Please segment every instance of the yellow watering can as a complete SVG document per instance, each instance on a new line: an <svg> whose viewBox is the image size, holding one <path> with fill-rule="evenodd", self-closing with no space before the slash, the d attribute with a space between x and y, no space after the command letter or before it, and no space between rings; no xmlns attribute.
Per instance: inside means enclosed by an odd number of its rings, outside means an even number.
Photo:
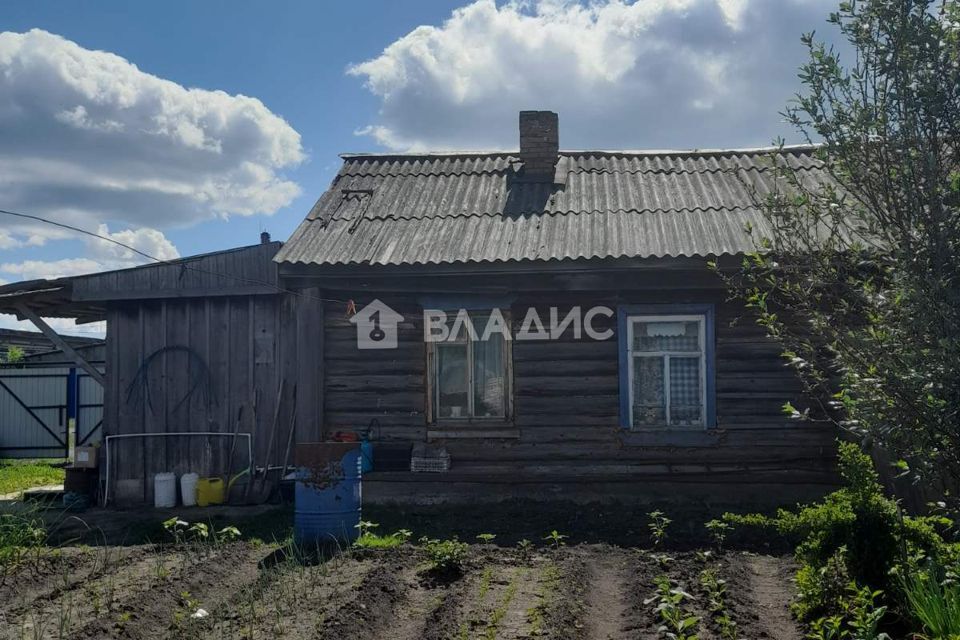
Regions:
<svg viewBox="0 0 960 640"><path fill-rule="evenodd" d="M198 479L197 486L197 504L202 507L213 505L225 504L226 497L233 485L237 480L248 473L250 469L245 469L234 476L227 482L222 477L210 477Z"/></svg>

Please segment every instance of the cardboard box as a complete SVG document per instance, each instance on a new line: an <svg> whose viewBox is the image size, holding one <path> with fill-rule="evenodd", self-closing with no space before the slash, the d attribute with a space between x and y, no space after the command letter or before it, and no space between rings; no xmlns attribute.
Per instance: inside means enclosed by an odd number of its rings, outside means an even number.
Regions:
<svg viewBox="0 0 960 640"><path fill-rule="evenodd" d="M77 468L85 468L92 469L97 467L98 463L98 447L88 446L80 446L74 448L74 457L73 466Z"/></svg>

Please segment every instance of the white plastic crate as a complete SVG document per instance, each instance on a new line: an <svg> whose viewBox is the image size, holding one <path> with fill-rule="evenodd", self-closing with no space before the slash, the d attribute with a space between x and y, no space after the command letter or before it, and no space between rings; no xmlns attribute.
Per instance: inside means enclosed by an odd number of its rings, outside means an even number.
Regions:
<svg viewBox="0 0 960 640"><path fill-rule="evenodd" d="M443 455L441 456L428 457L412 456L411 459L410 468L412 472L445 472L449 470L450 466L450 455Z"/></svg>
<svg viewBox="0 0 960 640"><path fill-rule="evenodd" d="M448 471L450 467L450 456L445 448L432 448L422 443L417 443L414 447L411 455L410 468L411 472L431 472L435 473Z"/></svg>

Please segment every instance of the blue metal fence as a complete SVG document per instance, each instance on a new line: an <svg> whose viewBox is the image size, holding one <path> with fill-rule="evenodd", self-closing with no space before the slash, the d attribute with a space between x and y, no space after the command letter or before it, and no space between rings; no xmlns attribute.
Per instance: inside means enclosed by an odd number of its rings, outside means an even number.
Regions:
<svg viewBox="0 0 960 640"><path fill-rule="evenodd" d="M100 440L103 410L103 391L99 384L83 371L73 367L8 367L0 368L0 457L13 458L49 457L53 458L68 457L68 426L71 419L75 421L75 438L77 446Z"/></svg>

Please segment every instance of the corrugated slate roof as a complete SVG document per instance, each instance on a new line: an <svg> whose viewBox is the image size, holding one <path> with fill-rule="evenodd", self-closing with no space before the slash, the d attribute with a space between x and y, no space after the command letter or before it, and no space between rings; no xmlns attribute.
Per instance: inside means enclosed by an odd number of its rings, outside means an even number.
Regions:
<svg viewBox="0 0 960 640"><path fill-rule="evenodd" d="M827 179L810 146L778 149L670 152L561 152L554 185L518 180L519 157L508 153L407 155L347 155L336 178L276 257L279 263L397 265L632 257L716 256L750 251L754 246L744 229L749 224L762 232L767 222L754 205L753 193L766 194L774 188L774 163L793 169L802 180L811 184Z"/></svg>

